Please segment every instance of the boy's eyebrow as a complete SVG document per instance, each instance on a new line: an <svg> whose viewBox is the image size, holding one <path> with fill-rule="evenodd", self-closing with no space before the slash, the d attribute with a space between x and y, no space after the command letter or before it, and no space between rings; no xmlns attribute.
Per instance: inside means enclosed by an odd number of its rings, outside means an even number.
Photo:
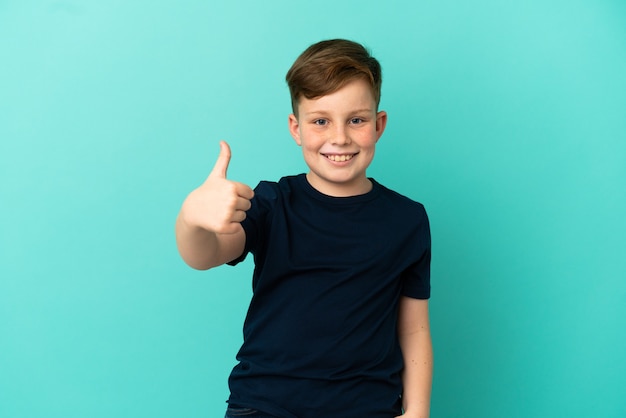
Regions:
<svg viewBox="0 0 626 418"><path fill-rule="evenodd" d="M316 110L304 113L304 114L308 116L319 115L326 115L331 112L323 110L322 110ZM363 109L358 109L349 111L349 114L366 113L373 112L373 108L361 108Z"/></svg>

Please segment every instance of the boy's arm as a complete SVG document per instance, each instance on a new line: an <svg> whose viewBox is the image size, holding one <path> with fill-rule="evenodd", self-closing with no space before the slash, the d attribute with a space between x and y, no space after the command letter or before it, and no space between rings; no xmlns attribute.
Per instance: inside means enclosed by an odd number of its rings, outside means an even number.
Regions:
<svg viewBox="0 0 626 418"><path fill-rule="evenodd" d="M235 259L243 253L245 242L245 234L241 225L239 227L240 231L234 234L220 234L187 224L180 213L176 221L176 239L179 253L187 265L195 269L202 270L206 270L218 266Z"/></svg>
<svg viewBox="0 0 626 418"><path fill-rule="evenodd" d="M433 353L428 314L428 300L423 300L402 296L399 309L398 331L400 344L404 360L403 383L403 403L404 417L429 418L433 368Z"/></svg>
<svg viewBox="0 0 626 418"><path fill-rule="evenodd" d="M180 254L184 261L190 266L197 269L208 269L223 264L236 258L242 254L245 243L245 233L240 223L246 216L245 212L250 208L250 201L254 194L251 188L241 183L231 181L226 178L226 174L231 155L230 148L226 142L222 141L220 154L211 173L203 184L188 195L181 208L175 226L177 246Z"/></svg>

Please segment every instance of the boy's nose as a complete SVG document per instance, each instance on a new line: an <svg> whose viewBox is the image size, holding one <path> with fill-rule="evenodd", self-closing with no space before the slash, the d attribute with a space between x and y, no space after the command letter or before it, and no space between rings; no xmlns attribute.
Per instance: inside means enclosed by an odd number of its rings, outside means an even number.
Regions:
<svg viewBox="0 0 626 418"><path fill-rule="evenodd" d="M347 131L345 127L338 127L332 138L332 143L338 145L344 145L348 144L352 141L351 140Z"/></svg>

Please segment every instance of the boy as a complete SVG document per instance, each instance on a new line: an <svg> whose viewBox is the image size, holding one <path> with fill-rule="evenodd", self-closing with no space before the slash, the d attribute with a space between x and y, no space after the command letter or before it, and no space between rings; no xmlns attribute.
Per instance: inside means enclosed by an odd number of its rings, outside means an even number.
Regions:
<svg viewBox="0 0 626 418"><path fill-rule="evenodd" d="M214 168L203 185L191 192L182 206L175 228L180 255L192 268L207 269L226 263L236 265L250 252L254 255L253 295L244 326L244 342L237 356L239 361L228 380L231 391L226 417L329 418L392 418L403 413L405 417L428 417L432 376L432 349L428 316L428 299L430 295L430 231L423 206L382 186L365 174L387 122L387 112L378 111L381 83L380 64L359 44L344 40L329 40L316 43L303 52L287 73L293 111L288 120L290 133L302 150L309 173L285 177L276 183L261 181L255 190L225 178L232 151L224 141L220 143L221 151Z"/></svg>

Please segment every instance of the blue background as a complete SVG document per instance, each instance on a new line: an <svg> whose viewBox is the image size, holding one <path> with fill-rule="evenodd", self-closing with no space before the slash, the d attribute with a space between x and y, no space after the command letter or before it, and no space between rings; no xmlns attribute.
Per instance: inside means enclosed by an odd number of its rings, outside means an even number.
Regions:
<svg viewBox="0 0 626 418"><path fill-rule="evenodd" d="M226 381L241 339L241 327L250 294L251 262L201 273L186 267L177 254L173 232L175 216L186 194L204 180L218 155L218 140L228 139L234 153L228 177L251 184L305 171L300 152L286 130L290 105L284 75L295 58L309 43L341 36L363 42L384 65L382 106L390 120L368 175L426 205L430 215L433 238L431 321L436 357L431 417L625 417L626 401L626 2L617 0L441 1L171 1L68 1L0 0L0 417L221 417L228 392Z"/></svg>

